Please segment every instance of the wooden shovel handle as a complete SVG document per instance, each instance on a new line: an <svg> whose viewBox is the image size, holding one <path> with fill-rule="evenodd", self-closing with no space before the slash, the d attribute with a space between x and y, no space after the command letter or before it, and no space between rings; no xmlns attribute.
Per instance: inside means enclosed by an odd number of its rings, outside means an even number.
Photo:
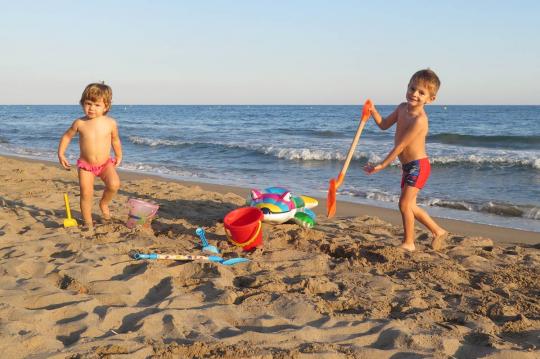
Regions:
<svg viewBox="0 0 540 359"><path fill-rule="evenodd" d="M363 107L362 116L359 125L352 143L351 143L346 160L339 174L338 179L336 183L336 188L341 186L350 163L364 127L371 114L372 102L368 99L365 103Z"/></svg>

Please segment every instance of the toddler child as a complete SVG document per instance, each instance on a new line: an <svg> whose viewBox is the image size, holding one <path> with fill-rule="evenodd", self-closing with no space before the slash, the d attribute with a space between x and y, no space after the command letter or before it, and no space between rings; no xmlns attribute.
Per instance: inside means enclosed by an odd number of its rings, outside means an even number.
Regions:
<svg viewBox="0 0 540 359"><path fill-rule="evenodd" d="M110 220L109 204L119 188L120 180L115 168L122 162L122 149L116 121L107 116L112 100L112 91L110 87L102 83L92 83L87 86L83 92L80 101L85 116L74 121L69 129L65 132L60 141L58 149L58 158L61 165L66 169L70 170L70 165L64 154L72 138L78 133L79 137L80 157L77 162L80 190L80 207L84 222L89 231L93 231L92 209L94 182L96 176L100 178L106 186L99 204L103 220ZM115 155L115 159L110 156L111 146Z"/></svg>

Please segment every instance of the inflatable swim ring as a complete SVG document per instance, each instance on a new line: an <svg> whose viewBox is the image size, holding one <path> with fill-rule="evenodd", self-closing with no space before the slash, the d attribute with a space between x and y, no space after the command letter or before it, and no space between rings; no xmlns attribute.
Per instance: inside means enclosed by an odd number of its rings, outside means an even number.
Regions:
<svg viewBox="0 0 540 359"><path fill-rule="evenodd" d="M248 205L261 209L264 215L264 222L279 224L293 220L297 224L307 228L312 228L316 223L316 214L310 210L318 205L318 201L313 198L305 196L293 196L289 190L281 187L269 187L262 192L252 188L250 197L248 200Z"/></svg>

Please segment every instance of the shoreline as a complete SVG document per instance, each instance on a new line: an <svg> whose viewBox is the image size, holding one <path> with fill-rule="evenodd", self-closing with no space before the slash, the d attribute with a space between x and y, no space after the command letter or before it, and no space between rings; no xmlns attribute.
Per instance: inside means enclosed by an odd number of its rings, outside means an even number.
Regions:
<svg viewBox="0 0 540 359"><path fill-rule="evenodd" d="M531 231L496 226L433 216L436 221L444 228L451 233L467 236L485 237L493 240L502 245L526 244L533 245L540 243L540 233ZM215 184L170 178L158 175L135 172L119 169L121 181L152 179L161 181L178 183L185 186L197 186L204 190L222 194L233 193L246 199L249 194L249 188L227 185ZM356 217L367 215L377 217L394 225L402 226L399 210L338 200L335 218L339 219ZM60 165L52 161L1 154L0 158L4 157L22 161L35 162L58 168ZM319 205L313 209L317 216L326 217L326 198L314 197L319 201Z"/></svg>

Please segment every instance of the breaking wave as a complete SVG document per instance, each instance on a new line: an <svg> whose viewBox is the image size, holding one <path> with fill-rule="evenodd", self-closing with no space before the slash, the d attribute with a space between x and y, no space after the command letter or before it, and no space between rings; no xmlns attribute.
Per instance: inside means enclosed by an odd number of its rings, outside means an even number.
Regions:
<svg viewBox="0 0 540 359"><path fill-rule="evenodd" d="M446 208L455 210L475 212L496 215L506 217L516 217L528 219L540 220L540 207L529 205L519 205L508 203L488 201L489 202L475 202L464 200L449 200L434 198L428 198L420 199L419 197L418 203L422 205L436 207ZM348 190L350 191L340 191L340 194L349 195L356 197L385 202L394 203L399 203L399 195L374 190L368 191Z"/></svg>
<svg viewBox="0 0 540 359"><path fill-rule="evenodd" d="M497 148L520 149L540 149L540 136L505 136L501 135L491 136L468 135L451 133L442 133L429 136L429 140L440 143L472 147Z"/></svg>

